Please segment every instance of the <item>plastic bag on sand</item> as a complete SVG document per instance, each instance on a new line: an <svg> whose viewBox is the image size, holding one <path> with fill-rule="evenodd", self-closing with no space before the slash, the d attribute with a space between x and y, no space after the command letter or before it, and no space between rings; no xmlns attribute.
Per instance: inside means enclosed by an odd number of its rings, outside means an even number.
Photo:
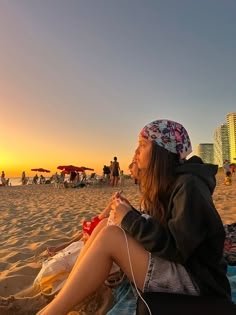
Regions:
<svg viewBox="0 0 236 315"><path fill-rule="evenodd" d="M43 262L42 267L40 271L34 281L34 285L38 286L39 284L42 293L46 295L53 295L59 291L62 287L69 274L72 269L81 250L83 246L83 241L74 242L59 252L54 256L47 260Z"/></svg>

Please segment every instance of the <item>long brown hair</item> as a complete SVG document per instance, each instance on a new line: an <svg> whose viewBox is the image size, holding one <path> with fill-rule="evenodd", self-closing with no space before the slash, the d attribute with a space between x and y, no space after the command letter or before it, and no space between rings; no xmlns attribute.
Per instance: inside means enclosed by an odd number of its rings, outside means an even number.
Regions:
<svg viewBox="0 0 236 315"><path fill-rule="evenodd" d="M166 212L169 198L171 193L171 189L175 181L175 169L179 162L179 156L163 148L158 145L153 141L152 146L151 156L149 166L146 170L142 170L141 175L141 186L142 195L141 202L144 207L144 211L150 215L154 217L161 223L165 223L166 219Z"/></svg>

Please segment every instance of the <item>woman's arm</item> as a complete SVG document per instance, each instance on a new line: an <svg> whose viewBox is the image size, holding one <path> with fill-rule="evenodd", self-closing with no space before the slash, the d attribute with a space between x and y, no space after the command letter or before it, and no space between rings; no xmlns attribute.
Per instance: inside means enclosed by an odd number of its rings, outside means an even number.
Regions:
<svg viewBox="0 0 236 315"><path fill-rule="evenodd" d="M209 231L209 222L215 222L215 229L219 229L216 211L209 191L206 192L205 186L203 187L200 182L194 183L194 179L184 183L180 183L173 193L169 203L167 223L161 224L153 217L146 218L135 211L131 211L126 214L121 223L121 227L143 245L146 250L152 252L156 252L160 257L181 263L184 263L192 254L204 241Z"/></svg>
<svg viewBox="0 0 236 315"><path fill-rule="evenodd" d="M108 217L111 210L111 206L112 202L110 202L98 216L100 220L104 219L104 218Z"/></svg>

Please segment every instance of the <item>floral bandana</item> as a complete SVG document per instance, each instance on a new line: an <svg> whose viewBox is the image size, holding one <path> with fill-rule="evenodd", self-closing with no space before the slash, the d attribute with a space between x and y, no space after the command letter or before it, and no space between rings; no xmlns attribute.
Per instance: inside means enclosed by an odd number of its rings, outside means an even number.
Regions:
<svg viewBox="0 0 236 315"><path fill-rule="evenodd" d="M149 140L154 141L160 146L173 153L179 154L180 158L184 159L192 152L192 148L190 139L188 134L185 128L179 123L169 120L161 119L163 120L157 120L152 122L148 124L141 130L140 135L144 137Z"/></svg>

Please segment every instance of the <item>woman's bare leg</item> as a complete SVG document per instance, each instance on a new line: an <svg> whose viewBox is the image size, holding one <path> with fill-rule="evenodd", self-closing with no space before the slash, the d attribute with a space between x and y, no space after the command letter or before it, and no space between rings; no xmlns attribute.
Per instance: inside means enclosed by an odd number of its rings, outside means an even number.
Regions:
<svg viewBox="0 0 236 315"><path fill-rule="evenodd" d="M101 230L90 246L87 252L75 267L74 267L63 288L52 302L43 310L38 314L43 315L65 315L76 305L81 302L92 293L104 282L108 275L114 260L127 275L132 282L133 280L129 262L127 248L124 233L118 226L110 226ZM148 265L149 253L136 241L127 235L128 245L135 282L138 288L142 290Z"/></svg>
<svg viewBox="0 0 236 315"><path fill-rule="evenodd" d="M79 255L73 268L75 267L86 253L89 248L98 234L103 228L107 226L107 219L103 219L95 228L82 248Z"/></svg>
<svg viewBox="0 0 236 315"><path fill-rule="evenodd" d="M115 186L118 186L119 178L117 175L115 178Z"/></svg>

